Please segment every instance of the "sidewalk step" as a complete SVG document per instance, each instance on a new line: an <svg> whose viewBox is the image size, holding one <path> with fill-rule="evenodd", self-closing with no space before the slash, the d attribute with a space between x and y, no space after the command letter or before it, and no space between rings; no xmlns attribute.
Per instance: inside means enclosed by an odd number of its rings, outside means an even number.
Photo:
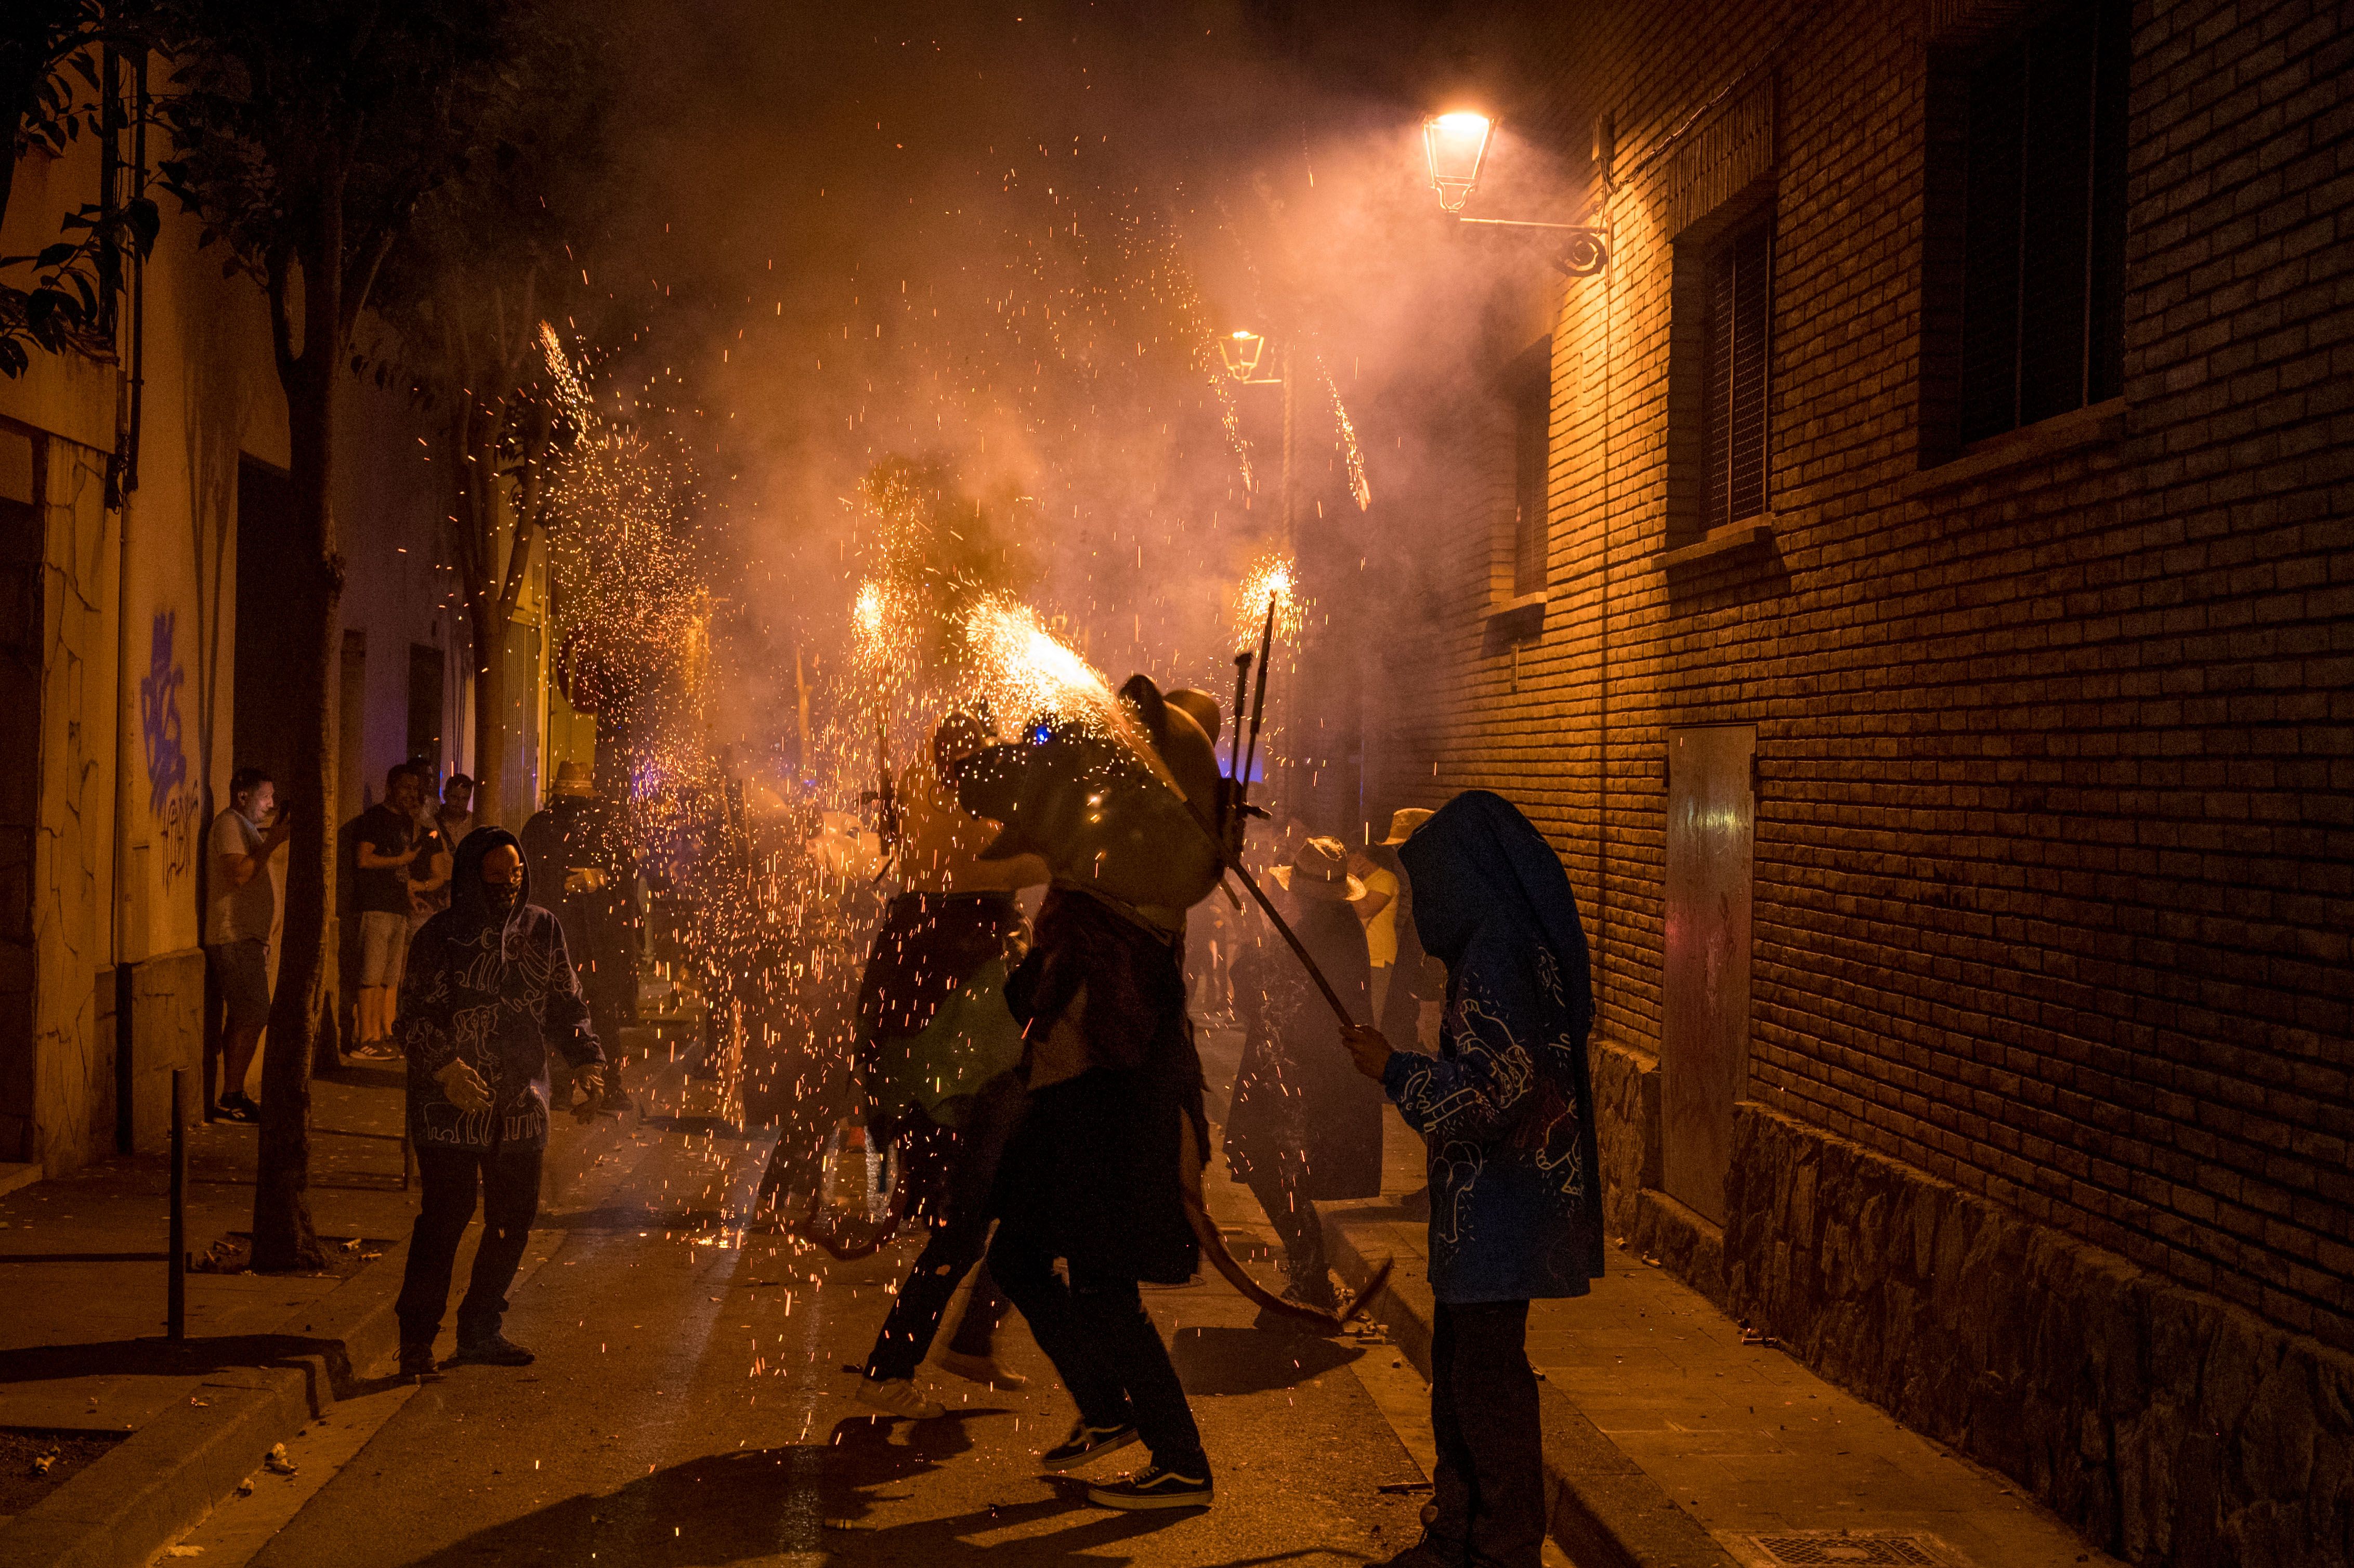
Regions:
<svg viewBox="0 0 2354 1568"><path fill-rule="evenodd" d="M1901 1568L2068 1568L2115 1563L2002 1477L1972 1464L1820 1377L1775 1347L1744 1342L1742 1330L1704 1298L1631 1253L1612 1247L1589 1296L1532 1305L1529 1355L1538 1371L1554 1534L1580 1568L1771 1568L1816 1563L1896 1564ZM1412 1363L1427 1378L1433 1302L1427 1280L1426 1224L1405 1211L1406 1186L1420 1183L1420 1141L1393 1116L1388 1126L1384 1199L1322 1205L1332 1263L1352 1284L1385 1255L1396 1259L1389 1291L1373 1308Z"/></svg>

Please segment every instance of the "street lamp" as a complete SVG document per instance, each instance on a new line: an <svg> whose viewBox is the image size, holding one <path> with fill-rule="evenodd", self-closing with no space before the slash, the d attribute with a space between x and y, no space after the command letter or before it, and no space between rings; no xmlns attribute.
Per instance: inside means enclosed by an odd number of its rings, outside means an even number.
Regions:
<svg viewBox="0 0 2354 1568"><path fill-rule="evenodd" d="M1608 236L1604 228L1551 222L1469 217L1462 212L1476 190L1496 125L1492 118L1473 111L1458 110L1425 118L1424 139L1430 180L1443 210L1463 223L1549 230L1563 235L1564 249L1552 262L1557 270L1573 278L1593 276L1606 270L1609 260Z"/></svg>
<svg viewBox="0 0 2354 1568"><path fill-rule="evenodd" d="M1225 369L1232 378L1243 384L1263 384L1281 377L1259 377L1257 372L1267 344L1266 336L1238 329L1217 341L1220 355Z"/></svg>
<svg viewBox="0 0 2354 1568"><path fill-rule="evenodd" d="M1451 214L1459 213L1474 191L1493 132L1492 119L1474 111L1461 111L1427 117L1424 123L1426 154L1433 188L1437 192L1443 210Z"/></svg>

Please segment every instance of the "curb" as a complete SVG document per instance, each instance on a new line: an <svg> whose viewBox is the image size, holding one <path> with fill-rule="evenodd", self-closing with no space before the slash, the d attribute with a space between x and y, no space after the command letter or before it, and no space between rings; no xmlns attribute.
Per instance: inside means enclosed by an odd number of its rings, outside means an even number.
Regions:
<svg viewBox="0 0 2354 1568"><path fill-rule="evenodd" d="M1571 1400L1548 1382L1538 1388L1550 1534L1578 1568L1740 1568L1739 1563L1713 1536L1675 1505L1659 1485L1605 1436ZM1434 1300L1427 1280L1403 1268L1394 1272L1383 1292L1390 1338L1426 1381L1430 1378ZM1329 1255L1339 1273L1356 1289L1373 1272L1369 1255L1383 1255L1378 1232L1390 1222L1361 1217L1373 1203L1321 1204Z"/></svg>
<svg viewBox="0 0 2354 1568"><path fill-rule="evenodd" d="M143 1426L64 1486L0 1527L0 1555L14 1568L115 1568L142 1562L197 1522L260 1466L270 1449L355 1392L359 1370L398 1347L398 1326L393 1312L408 1244L404 1238L354 1277L289 1319L279 1332L311 1345L267 1366L217 1371L200 1385L195 1397L207 1403L181 1402Z"/></svg>

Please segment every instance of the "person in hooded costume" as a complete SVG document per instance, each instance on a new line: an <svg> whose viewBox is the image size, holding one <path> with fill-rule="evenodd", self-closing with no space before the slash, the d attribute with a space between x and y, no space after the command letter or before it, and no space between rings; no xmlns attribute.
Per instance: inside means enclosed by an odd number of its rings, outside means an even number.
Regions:
<svg viewBox="0 0 2354 1568"><path fill-rule="evenodd" d="M1447 967L1447 995L1437 1057L1395 1049L1378 1029L1345 1028L1342 1038L1362 1073L1375 1078L1428 1148L1429 1279L1434 1295L1432 1416L1438 1454L1432 1519L1422 1540L1392 1560L1392 1568L1537 1568L1545 1526L1536 1382L1523 1348L1530 1299L1584 1296L1603 1269L1601 1180L1586 1046L1593 1013L1587 956L1573 891L1553 849L1512 805L1489 791L1467 791L1441 809L1397 851L1413 889L1415 922L1424 948Z"/></svg>
<svg viewBox="0 0 2354 1568"><path fill-rule="evenodd" d="M505 1300L535 1215L550 1117L549 1045L573 1068L573 1082L594 1104L602 1090L603 1055L557 916L530 903L531 880L520 844L505 830L484 826L471 832L454 853L451 907L433 916L416 935L399 1000L398 1021L408 1076L408 1135L414 1144L423 1195L397 1308L403 1375L430 1372L457 1251L481 1189L485 1229L457 1319L458 1361L520 1367L535 1357L500 1332Z"/></svg>
<svg viewBox="0 0 2354 1568"><path fill-rule="evenodd" d="M1327 1309L1337 1307L1316 1202L1380 1195L1383 1099L1379 1088L1352 1072L1347 1056L1331 1049L1328 1009L1302 966L1272 932L1264 928L1235 965L1235 1009L1245 1029L1245 1044L1225 1130L1225 1150L1230 1174L1256 1195L1287 1248L1288 1299ZM1273 877L1288 895L1293 929L1358 1022L1370 1020L1368 943L1353 905L1364 887L1347 872L1347 846L1332 837L1306 840L1289 865L1273 868Z"/></svg>

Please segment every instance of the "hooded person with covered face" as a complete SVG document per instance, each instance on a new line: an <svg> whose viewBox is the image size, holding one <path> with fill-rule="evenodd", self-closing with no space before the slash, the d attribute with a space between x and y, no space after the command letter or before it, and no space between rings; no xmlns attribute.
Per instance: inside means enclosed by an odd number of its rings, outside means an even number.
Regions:
<svg viewBox="0 0 2354 1568"><path fill-rule="evenodd" d="M397 1308L403 1374L430 1372L457 1250L482 1189L485 1230L457 1319L458 1361L520 1367L535 1358L500 1332L505 1298L535 1219L550 1116L548 1051L552 1044L573 1068L573 1081L593 1105L602 1091L603 1060L557 917L529 901L530 878L518 841L504 829L484 826L470 833L454 853L451 906L431 917L414 938L399 1001L399 1028L408 1075L408 1134L415 1145L423 1196Z"/></svg>
<svg viewBox="0 0 2354 1568"><path fill-rule="evenodd" d="M1574 894L1556 853L1522 813L1500 796L1473 789L1442 806L1398 851L1412 888L1414 922L1424 948L1446 967L1446 1004L1437 1056L1395 1048L1377 1029L1346 1027L1342 1040L1361 1072L1376 1081L1426 1146L1430 1204L1427 1275L1436 1304L1432 1331L1432 1419L1438 1457L1426 1533L1383 1568L1539 1568L1545 1519L1536 1379L1524 1352L1531 1299L1585 1296L1603 1270L1601 1181L1587 1046L1594 1013L1586 947Z"/></svg>

